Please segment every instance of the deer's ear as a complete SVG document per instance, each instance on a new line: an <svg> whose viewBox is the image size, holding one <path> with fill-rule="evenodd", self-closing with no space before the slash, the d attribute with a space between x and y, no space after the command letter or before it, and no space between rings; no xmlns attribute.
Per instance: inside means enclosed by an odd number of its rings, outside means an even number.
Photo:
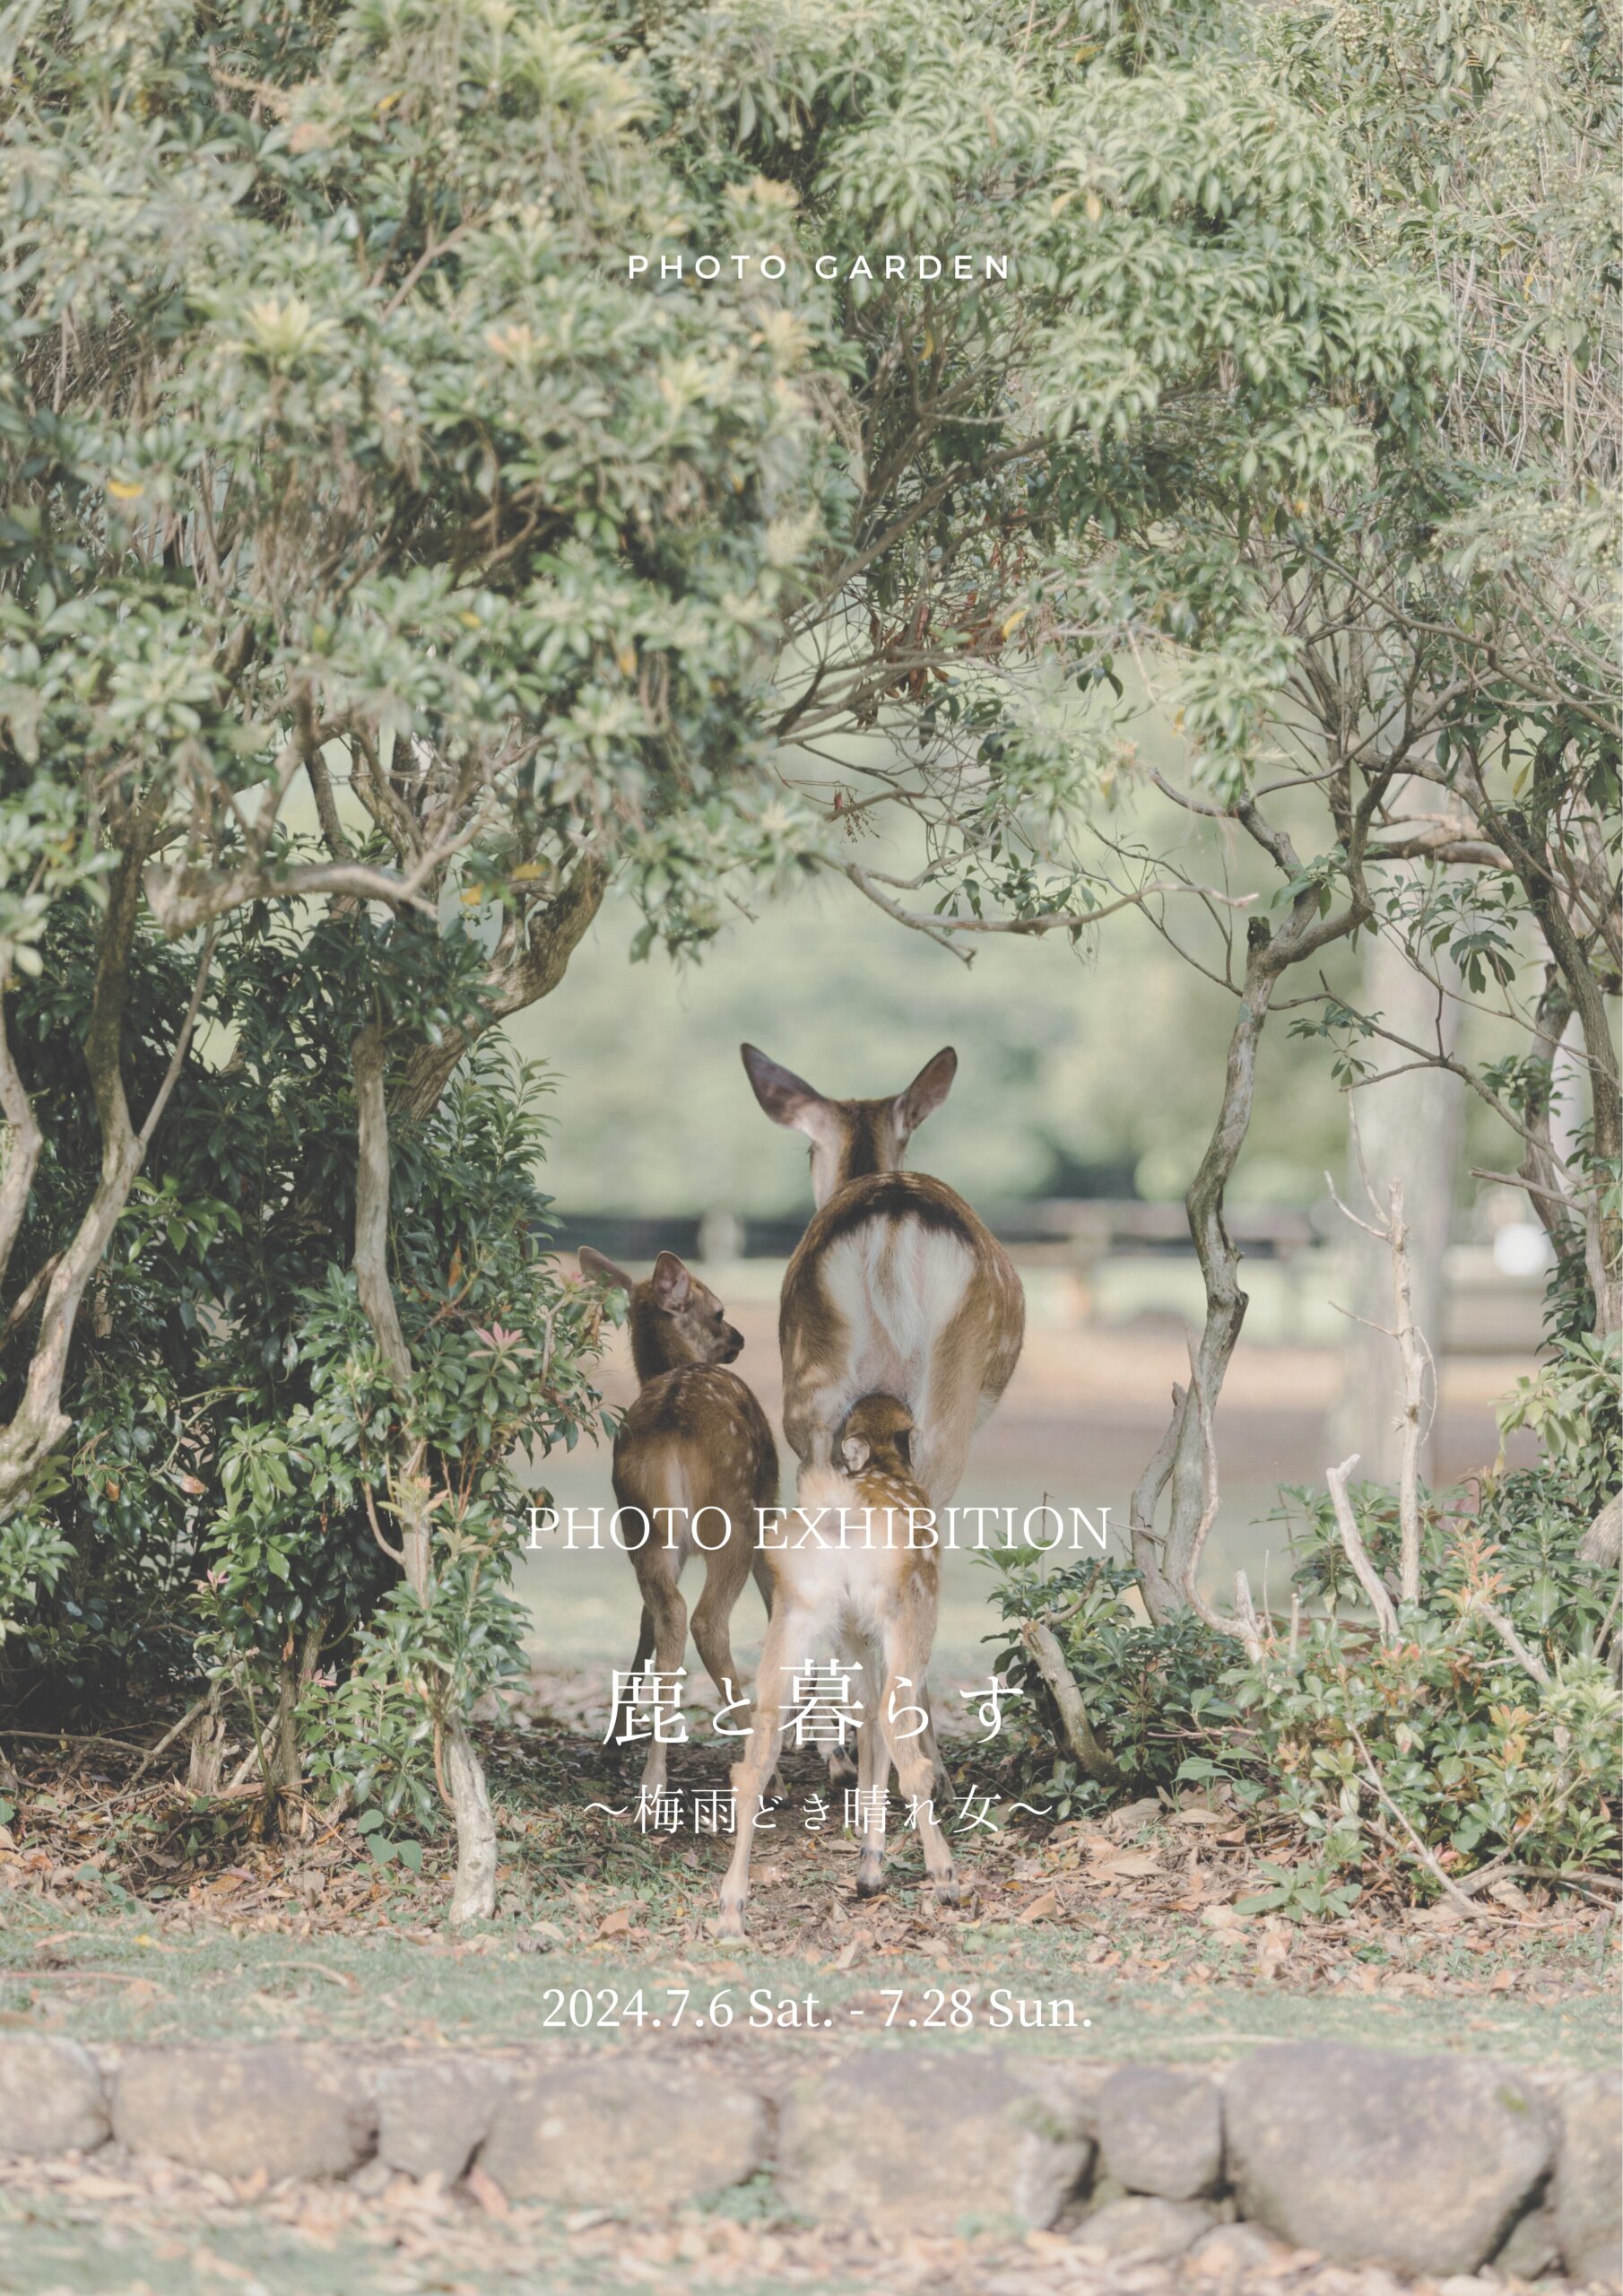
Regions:
<svg viewBox="0 0 1623 2296"><path fill-rule="evenodd" d="M747 1043L741 1045L742 1058L760 1108L777 1123L816 1137L835 1119L831 1104L810 1084Z"/></svg>
<svg viewBox="0 0 1623 2296"><path fill-rule="evenodd" d="M589 1246L582 1246L577 1254L582 1273L604 1282L629 1296L635 1289L635 1280L605 1257Z"/></svg>
<svg viewBox="0 0 1623 2296"><path fill-rule="evenodd" d="M895 1102L897 1116L904 1137L908 1135L945 1100L953 1082L958 1064L956 1051L950 1047L942 1049L922 1070Z"/></svg>
<svg viewBox="0 0 1623 2296"><path fill-rule="evenodd" d="M650 1281L655 1302L666 1311L678 1311L686 1305L692 1291L692 1278L684 1263L673 1253L663 1250L656 1257Z"/></svg>
<svg viewBox="0 0 1623 2296"><path fill-rule="evenodd" d="M865 1438L856 1434L847 1434L839 1440L838 1448L839 1463L846 1473L857 1474L868 1465L872 1456L872 1448Z"/></svg>

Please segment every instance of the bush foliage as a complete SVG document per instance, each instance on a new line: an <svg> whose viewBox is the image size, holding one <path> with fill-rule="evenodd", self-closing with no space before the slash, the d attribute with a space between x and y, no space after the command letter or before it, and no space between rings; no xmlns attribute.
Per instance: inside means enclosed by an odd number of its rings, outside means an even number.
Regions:
<svg viewBox="0 0 1623 2296"><path fill-rule="evenodd" d="M1601 1500L1623 1480L1616 1350L1585 1335L1557 1340L1542 1371L1505 1407L1506 1429L1536 1413L1549 1448L1537 1468L1500 1471L1427 1505L1422 1602L1400 1608L1398 1641L1383 1646L1342 1544L1328 1498L1289 1491L1277 1520L1291 1526L1295 1617L1271 1620L1259 1655L1237 1660L1237 1645L1186 1614L1152 1626L1132 1604L1133 1571L1087 1561L1050 1574L1037 1557L999 1558L998 1605L1010 1626L1041 1618L1057 1633L1096 1732L1123 1772L1123 1791L1228 1787L1245 1805L1265 1808L1294 1829L1304 1871L1274 1880L1265 1900L1295 1913L1334 1911L1333 1890L1356 1892L1364 1876L1401 1869L1422 1892L1488 1875L1564 1882L1610 1867L1619 1844L1618 1774L1623 1707L1618 1685L1616 1577L1578 1552ZM1028 1656L1017 1640L997 1660L1048 1719L1026 1726L1011 1775L1061 1817L1105 1806L1107 1789L1077 1773ZM1399 1534L1396 1500L1368 1484L1350 1493L1366 1552L1396 1599Z"/></svg>

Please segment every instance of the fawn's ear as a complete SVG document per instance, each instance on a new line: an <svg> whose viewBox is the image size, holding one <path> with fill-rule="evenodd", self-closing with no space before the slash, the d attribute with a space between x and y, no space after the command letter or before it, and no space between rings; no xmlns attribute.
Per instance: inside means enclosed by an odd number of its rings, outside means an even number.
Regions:
<svg viewBox="0 0 1623 2296"><path fill-rule="evenodd" d="M904 1138L907 1136L946 1100L956 1074L957 1052L950 1047L943 1048L927 1063L895 1103L897 1118Z"/></svg>
<svg viewBox="0 0 1623 2296"><path fill-rule="evenodd" d="M838 1118L835 1106L810 1084L748 1043L741 1045L741 1056L760 1108L778 1125L797 1129L816 1139L838 1129Z"/></svg>
<svg viewBox="0 0 1623 2296"><path fill-rule="evenodd" d="M867 1439L858 1434L851 1433L840 1438L838 1446L838 1463L844 1471L850 1474L858 1473L868 1465L872 1457L872 1448Z"/></svg>
<svg viewBox="0 0 1623 2296"><path fill-rule="evenodd" d="M583 1274L598 1279L629 1296L635 1289L635 1280L605 1257L589 1246L583 1246L578 1249L577 1257Z"/></svg>
<svg viewBox="0 0 1623 2296"><path fill-rule="evenodd" d="M692 1278L684 1263L673 1253L663 1250L656 1257L650 1281L654 1297L658 1306L671 1313L679 1310L687 1304L692 1291Z"/></svg>

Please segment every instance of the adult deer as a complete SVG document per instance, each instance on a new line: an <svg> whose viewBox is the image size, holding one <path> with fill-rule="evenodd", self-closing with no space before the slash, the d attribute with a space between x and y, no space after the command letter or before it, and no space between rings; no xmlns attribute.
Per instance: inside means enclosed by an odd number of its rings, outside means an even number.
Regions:
<svg viewBox="0 0 1623 2296"><path fill-rule="evenodd" d="M1009 1257L963 1198L940 1179L900 1169L911 1135L946 1098L956 1073L957 1055L950 1048L939 1052L901 1093L869 1100L833 1100L747 1043L741 1053L757 1099L771 1119L809 1137L815 1213L786 1270L780 1303L785 1434L805 1469L830 1467L834 1437L859 1397L880 1393L905 1402L916 1425L910 1472L934 1507L944 1507L959 1486L974 1429L991 1413L1013 1372L1024 1335L1024 1294Z"/></svg>

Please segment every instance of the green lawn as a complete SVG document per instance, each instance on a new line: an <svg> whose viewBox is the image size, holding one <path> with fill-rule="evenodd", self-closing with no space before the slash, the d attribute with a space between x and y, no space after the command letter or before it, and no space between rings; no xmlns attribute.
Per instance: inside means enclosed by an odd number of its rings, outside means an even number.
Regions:
<svg viewBox="0 0 1623 2296"><path fill-rule="evenodd" d="M459 1942L380 1919L348 1934L327 1930L309 1938L206 1921L187 1930L138 1912L100 1915L14 1906L0 1938L0 2015L8 2027L65 2032L94 2041L204 2041L338 2038L420 2045L622 2047L670 2039L680 1993L690 1996L676 2030L690 2032L710 1996L723 1996L734 2014L725 2045L792 2062L795 2049L856 2046L882 2028L893 1991L907 1994L891 2030L912 2028L919 2046L993 2045L1098 2057L1222 2059L1256 2042L1307 2036L1408 2048L1483 2050L1532 2065L1593 2066L1616 2061L1617 1999L1588 1937L1481 1956L1456 1937L1415 1957L1359 1959L1376 1990L1354 1992L1254 1976L1256 1939L1219 1937L1191 1924L1161 1926L1154 1944L1170 1969L1100 1968L1088 1960L1090 1937L1060 1926L990 1920L955 1926L949 1947L885 1947L841 1970L830 1959L702 1938L662 1939L657 1930L633 1948L555 1939L521 1918ZM816 1993L820 2022L812 2032L751 2031L749 1995L762 1988L777 2002ZM1075 2025L1033 2031L988 2022L994 1987L1028 2002L1073 2002ZM977 2022L964 2034L926 2028L928 1992L973 1989ZM592 1992L595 2018L612 1992L621 2010L639 1995L646 2022L606 2029L570 2022L568 1995ZM1176 1970L1200 1956L1213 1974L1196 1985ZM1513 1972L1520 1991L1492 1991L1498 1972Z"/></svg>

